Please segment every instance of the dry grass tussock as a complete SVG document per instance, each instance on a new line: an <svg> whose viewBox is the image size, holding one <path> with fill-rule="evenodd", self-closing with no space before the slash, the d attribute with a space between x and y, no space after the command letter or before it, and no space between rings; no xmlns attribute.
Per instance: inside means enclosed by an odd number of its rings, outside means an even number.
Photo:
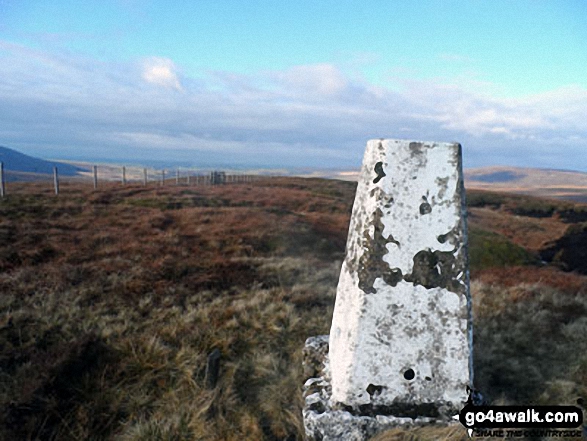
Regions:
<svg viewBox="0 0 587 441"><path fill-rule="evenodd" d="M301 416L301 350L306 337L328 333L355 184L322 180L276 179L252 184L221 187L176 187L152 188L112 186L96 191L65 185L59 198L37 193L38 187L21 184L20 191L0 203L0 440L300 440L303 435ZM505 283L509 273L496 269L482 270L473 287L476 325L475 352L479 388L496 402L566 404L587 393L587 365L584 337L587 333L586 277L576 276L559 289L557 282L570 279L553 269L541 269L549 284L533 283L533 267L522 267L520 283ZM459 427L437 428L426 427L407 431L396 430L380 435L379 440L412 439L464 439ZM205 376L207 356L215 348L221 352L220 373L216 387L208 388Z"/></svg>
<svg viewBox="0 0 587 441"><path fill-rule="evenodd" d="M84 198L67 197L53 198L32 193L14 195L0 204L0 368L1 438L6 439L119 439L123 440L180 439L224 440L301 439L301 350L306 337L327 332L343 250L344 232L334 241L309 213L323 208L327 215L348 219L347 201L339 195L312 195L301 188L283 188L277 183L273 190L260 186L258 200L253 186L193 189L175 188L164 189L116 188L83 194ZM208 388L204 377L207 356L215 347L221 351L221 368L217 387Z"/></svg>
<svg viewBox="0 0 587 441"><path fill-rule="evenodd" d="M159 439L296 439L301 433L299 413L301 403L300 350L308 333L324 333L332 307L332 291L313 296L311 307L305 304L308 295L303 284L294 288L285 284L265 289L245 290L227 295L206 292L190 294L180 306L174 293L157 298L147 295L134 305L87 298L75 290L2 296L3 325L2 331L4 379L0 399L6 411L4 423L10 435L5 439L79 439L119 437L126 440ZM222 353L220 382L213 390L207 390L204 375L207 355L215 347ZM321 277L335 277L334 265L322 270ZM308 262L297 262L299 273L309 272L304 267Z"/></svg>

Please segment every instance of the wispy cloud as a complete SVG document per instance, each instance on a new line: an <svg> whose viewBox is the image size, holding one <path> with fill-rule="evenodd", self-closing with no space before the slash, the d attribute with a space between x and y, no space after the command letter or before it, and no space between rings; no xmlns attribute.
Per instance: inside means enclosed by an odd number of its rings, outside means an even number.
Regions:
<svg viewBox="0 0 587 441"><path fill-rule="evenodd" d="M366 139L381 137L404 137L445 141L455 140L464 143L466 165L502 163L587 170L585 143L587 136L587 90L572 86L518 99L497 98L453 84L420 80L404 80L398 88L390 89L348 76L337 65L326 63L260 72L256 75L243 75L227 72L206 72L197 77L185 76L171 59L152 57L125 64L111 63L40 51L0 41L0 144L54 156L82 155L120 158L153 159L151 155L160 154L163 158L237 160L278 165L359 166Z"/></svg>
<svg viewBox="0 0 587 441"><path fill-rule="evenodd" d="M165 58L153 57L148 59L144 60L142 77L146 82L165 87L181 90L182 88L176 71L176 67L172 60Z"/></svg>
<svg viewBox="0 0 587 441"><path fill-rule="evenodd" d="M328 97L333 97L346 91L349 86L349 80L333 65L324 63L320 64L300 66L296 66L285 71L271 72L270 77L276 81L282 91L287 91L298 96L309 98L314 97L321 99Z"/></svg>

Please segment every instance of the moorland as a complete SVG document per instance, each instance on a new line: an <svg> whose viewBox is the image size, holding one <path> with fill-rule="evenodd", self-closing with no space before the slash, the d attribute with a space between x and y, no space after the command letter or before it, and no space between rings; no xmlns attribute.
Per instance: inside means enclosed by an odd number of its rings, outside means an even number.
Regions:
<svg viewBox="0 0 587 441"><path fill-rule="evenodd" d="M301 353L306 337L328 333L356 183L333 180L292 178L264 178L252 183L215 186L103 184L97 191L83 183L63 183L59 197L43 183L13 183L8 196L0 201L0 440L303 440ZM568 202L479 191L467 191L474 326L475 385L494 404L573 404L587 393L587 206ZM444 428L397 429L377 436L377 440L468 440L461 426ZM212 386L206 376L207 357L215 348L221 353L218 381Z"/></svg>

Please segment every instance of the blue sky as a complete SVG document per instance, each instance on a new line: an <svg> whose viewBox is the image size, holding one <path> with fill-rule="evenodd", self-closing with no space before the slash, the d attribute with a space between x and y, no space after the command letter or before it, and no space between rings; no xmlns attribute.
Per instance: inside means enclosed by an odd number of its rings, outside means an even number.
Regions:
<svg viewBox="0 0 587 441"><path fill-rule="evenodd" d="M99 1L52 1L0 0L0 144L44 157L127 160L179 160L193 163L218 162L272 166L358 167L367 139L383 137L462 142L466 166L506 165L587 170L587 4L583 0L558 2L534 0L404 1L174 1L105 0Z"/></svg>

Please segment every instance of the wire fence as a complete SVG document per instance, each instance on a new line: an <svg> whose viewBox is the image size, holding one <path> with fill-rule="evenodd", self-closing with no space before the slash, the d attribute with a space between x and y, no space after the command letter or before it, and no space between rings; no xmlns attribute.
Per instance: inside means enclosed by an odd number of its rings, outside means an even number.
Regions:
<svg viewBox="0 0 587 441"><path fill-rule="evenodd" d="M116 186L139 185L148 187L159 186L204 186L251 183L267 177L266 176L234 172L194 170L186 168L164 169L160 170L134 166L129 167L125 166L97 165L81 168L73 172L71 166L64 165L65 172L61 171L59 166L53 168L53 173L19 172L8 170L0 161L0 197L25 191L29 194L31 185L44 193L50 192L58 195L67 187L72 188L89 187L95 190Z"/></svg>

